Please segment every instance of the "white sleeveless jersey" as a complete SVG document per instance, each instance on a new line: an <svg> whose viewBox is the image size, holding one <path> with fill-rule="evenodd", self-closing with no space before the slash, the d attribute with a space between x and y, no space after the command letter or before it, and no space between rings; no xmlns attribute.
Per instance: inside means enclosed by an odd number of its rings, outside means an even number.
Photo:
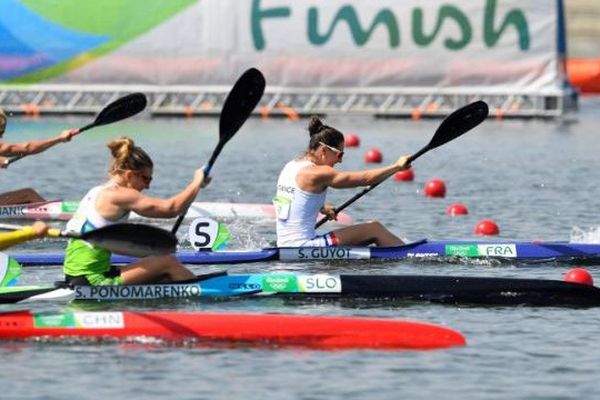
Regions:
<svg viewBox="0 0 600 400"><path fill-rule="evenodd" d="M277 194L273 201L277 215L277 246L301 246L307 241L313 239L316 235L315 225L317 216L325 202L326 194L326 190L320 193L313 193L304 191L299 188L296 181L296 177L300 169L316 165L309 160L293 160L286 164L280 174L277 184Z"/></svg>
<svg viewBox="0 0 600 400"><path fill-rule="evenodd" d="M114 221L109 220L101 216L96 209L96 203L98 195L101 191L113 185L114 185L113 181L108 183L94 187L88 191L88 192L79 203L79 205L74 215L67 223L66 228L67 232L77 233L80 234L109 225L122 222L126 222L130 213L128 212L118 219Z"/></svg>

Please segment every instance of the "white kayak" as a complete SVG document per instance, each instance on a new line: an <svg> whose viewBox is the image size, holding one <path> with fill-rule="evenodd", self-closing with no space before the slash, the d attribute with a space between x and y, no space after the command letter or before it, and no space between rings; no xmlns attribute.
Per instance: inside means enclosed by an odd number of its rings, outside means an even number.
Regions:
<svg viewBox="0 0 600 400"><path fill-rule="evenodd" d="M274 206L270 204L250 203L204 202L194 202L190 207L186 216L187 220L202 217L213 218L221 220L239 219L237 218L272 221L275 221L275 211ZM79 203L75 201L53 200L43 202L23 204L0 205L0 219L21 220L70 220ZM348 225L352 224L352 218L347 214L342 212L338 216L337 224L344 225ZM135 219L142 219L139 215L133 213L130 218Z"/></svg>

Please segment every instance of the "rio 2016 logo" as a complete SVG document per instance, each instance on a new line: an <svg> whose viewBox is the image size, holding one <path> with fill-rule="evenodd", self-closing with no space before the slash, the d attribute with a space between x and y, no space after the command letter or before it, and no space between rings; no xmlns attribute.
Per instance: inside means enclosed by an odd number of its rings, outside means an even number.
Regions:
<svg viewBox="0 0 600 400"><path fill-rule="evenodd" d="M0 21L0 35L3 39L0 49L0 81L11 82L38 82L66 72L80 66L90 60L112 51L181 11L196 1L194 0L146 0L142 3L117 0L90 1L70 0L61 0L58 8L55 0L2 0L2 17Z"/></svg>

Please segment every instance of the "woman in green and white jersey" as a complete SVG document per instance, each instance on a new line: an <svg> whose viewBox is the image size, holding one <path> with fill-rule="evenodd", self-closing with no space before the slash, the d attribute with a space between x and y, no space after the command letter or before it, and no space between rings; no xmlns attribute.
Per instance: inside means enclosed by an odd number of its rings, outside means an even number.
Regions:
<svg viewBox="0 0 600 400"><path fill-rule="evenodd" d="M167 199L160 199L144 195L142 191L150 187L153 173L153 162L146 152L135 144L130 138L124 137L110 141L108 146L114 158L109 171L110 181L93 188L84 196L74 216L67 224L67 231L82 233L126 220L131 210L142 216L153 218L172 218L182 213L195 198L200 188L208 184L210 178L205 178L202 168L196 171L192 180L183 191ZM176 281L194 279L195 275L181 264L174 255L150 256L118 269L111 267L109 251L80 239L71 239L66 249L64 266L63 270L68 281L74 284L109 285L153 283L167 281Z"/></svg>

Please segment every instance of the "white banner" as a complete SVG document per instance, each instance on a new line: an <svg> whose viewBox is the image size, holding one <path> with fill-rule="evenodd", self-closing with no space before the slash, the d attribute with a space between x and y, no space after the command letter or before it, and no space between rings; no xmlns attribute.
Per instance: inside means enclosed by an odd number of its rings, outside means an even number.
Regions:
<svg viewBox="0 0 600 400"><path fill-rule="evenodd" d="M513 0L257 0L203 0L189 6L160 24L113 50L51 79L52 83L116 83L170 85L230 85L241 72L251 66L259 67L265 75L269 86L297 87L428 88L501 87L506 90L539 92L561 88L563 81L559 60L559 2L555 0L523 1Z"/></svg>

